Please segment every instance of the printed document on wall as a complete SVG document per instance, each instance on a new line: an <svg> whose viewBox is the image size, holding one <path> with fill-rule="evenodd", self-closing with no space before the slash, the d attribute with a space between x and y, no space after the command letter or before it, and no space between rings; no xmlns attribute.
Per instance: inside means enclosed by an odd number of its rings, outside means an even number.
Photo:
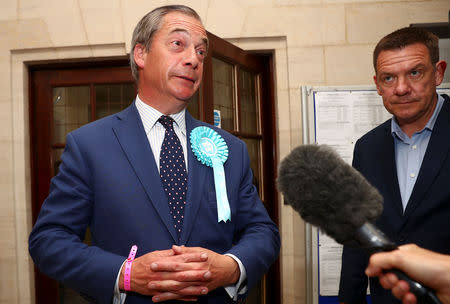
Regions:
<svg viewBox="0 0 450 304"><path fill-rule="evenodd" d="M316 143L329 145L333 147L345 161L351 165L353 153L353 149L357 139L378 125L391 118L391 114L386 111L381 98L375 89L371 90L317 91L314 96ZM319 231L318 241L319 247L318 251L319 265L319 294L323 296L334 296L338 294L339 283L341 264L342 246L329 237Z"/></svg>

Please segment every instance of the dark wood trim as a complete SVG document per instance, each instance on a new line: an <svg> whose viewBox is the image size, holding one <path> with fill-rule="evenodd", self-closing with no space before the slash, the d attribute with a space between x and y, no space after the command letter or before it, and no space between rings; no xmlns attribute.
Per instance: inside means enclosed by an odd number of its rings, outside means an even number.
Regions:
<svg viewBox="0 0 450 304"><path fill-rule="evenodd" d="M234 99L233 101L236 107L234 110L235 113L240 113L241 105L241 92L240 85L241 77L240 72L241 70L240 65L236 65L233 74L234 72L233 77L236 82L235 90L234 95ZM239 114L238 115L234 115L236 118L234 122L235 130L237 130L237 133L241 133L242 134L241 130L241 126L242 116L241 118Z"/></svg>
<svg viewBox="0 0 450 304"><path fill-rule="evenodd" d="M99 68L101 67L112 68L110 67L128 66L129 70L129 65L128 56L120 56L116 57L88 58L66 59L59 59L40 61L26 61L25 63L30 71L39 70L52 70L90 68L95 67Z"/></svg>
<svg viewBox="0 0 450 304"><path fill-rule="evenodd" d="M267 194L266 200L271 201L273 204L266 204L268 211L276 225L280 228L279 211L278 192L275 186L276 184L278 156L277 154L276 127L275 91L274 78L274 63L273 54L265 54L264 59L265 65L268 67L262 75L261 86L262 84L261 104L265 106L261 106L262 115L265 119L263 120L261 125L264 145L264 155L267 157L264 159L266 171L263 177L264 181L265 187L269 187ZM277 259L275 263L270 268L267 275L267 299L266 303L272 303L277 304L281 303L281 282L280 259Z"/></svg>
<svg viewBox="0 0 450 304"><path fill-rule="evenodd" d="M254 53L250 53L243 50L225 40L220 38L209 32L207 33L210 45L214 46L208 54L208 56L212 56L234 64L238 64L244 66L248 69L254 72L263 70L264 67L261 61L257 59Z"/></svg>
<svg viewBox="0 0 450 304"><path fill-rule="evenodd" d="M410 24L410 27L417 27L422 28L429 31L437 36L441 39L445 39L450 38L450 9L448 13L448 17L449 21L448 22L430 23L420 23Z"/></svg>
<svg viewBox="0 0 450 304"><path fill-rule="evenodd" d="M49 82L49 73L41 73L31 72L30 79L33 79L32 88L34 94L30 95L31 99L29 110L30 110L30 120L35 124L30 124L31 144L34 150L31 156L35 169L32 175L32 183L35 196L33 196L33 225L35 222L43 201L47 195L46 194L38 193L38 189L49 189L50 183L48 176L52 176L51 170L49 165L51 161L50 157L51 153L50 141L52 132L51 117L52 110L50 106L52 102L43 102L51 99L51 89L44 84ZM41 140L39 134L49 134L45 140Z"/></svg>
<svg viewBox="0 0 450 304"><path fill-rule="evenodd" d="M237 137L243 137L251 139L263 139L263 135L259 134L255 134L245 133L237 131L230 131L232 132L229 132Z"/></svg>
<svg viewBox="0 0 450 304"><path fill-rule="evenodd" d="M96 95L95 87L93 83L90 83L90 107L91 115L90 120L93 121L95 120L96 116L96 109L95 105Z"/></svg>
<svg viewBox="0 0 450 304"><path fill-rule="evenodd" d="M212 55L210 51L205 59L203 69L203 80L201 88L201 93L199 97L200 107L203 111L200 111L202 120L210 124L214 124L213 103L214 95L212 82L213 76L212 59ZM210 37L210 33L208 33L208 37Z"/></svg>
<svg viewBox="0 0 450 304"><path fill-rule="evenodd" d="M97 84L131 83L135 82L130 76L130 68L125 66L123 67L118 67L114 68L114 70L106 68L90 68L88 73L86 73L86 69L80 68L82 69L56 70L47 70L50 76L49 81L50 86L59 86L88 85L94 82Z"/></svg>
<svg viewBox="0 0 450 304"><path fill-rule="evenodd" d="M50 90L46 89L43 83L48 82L48 74L35 75L35 73L31 71L30 80L30 105L29 109L30 113L30 142L32 150L31 155L31 163L32 207L32 220L33 226L36 221L41 206L46 196L41 189L49 189L51 172L50 160L51 151L48 140L40 140L39 134L50 134L50 124L48 118L44 122L38 117L48 117L49 110L47 105L40 101L51 99ZM58 283L42 273L35 266L35 294L37 303L45 303L54 304L58 303Z"/></svg>
<svg viewBox="0 0 450 304"><path fill-rule="evenodd" d="M448 22L446 23L433 23L417 24L413 24L409 25L412 27L416 27L425 29L439 37L441 39L443 39L450 38L450 31L449 24Z"/></svg>

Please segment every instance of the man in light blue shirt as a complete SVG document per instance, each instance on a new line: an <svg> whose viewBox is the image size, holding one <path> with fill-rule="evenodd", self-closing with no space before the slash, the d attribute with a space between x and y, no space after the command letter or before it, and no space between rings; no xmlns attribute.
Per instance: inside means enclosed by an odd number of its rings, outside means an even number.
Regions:
<svg viewBox="0 0 450 304"><path fill-rule="evenodd" d="M376 222L377 227L398 244L415 243L421 247L450 255L450 231L449 227L450 209L450 98L445 95L437 95L436 88L442 82L447 65L445 61L439 59L438 37L420 28L408 27L395 31L381 39L373 52L373 63L375 70L374 80L385 107L394 117L369 132L358 140L354 150L353 165L382 194L384 201L383 212ZM368 255L359 249L344 246L343 252L339 294L339 302L347 304L366 303L366 293L368 285L368 279L364 272L368 262ZM400 303L391 293L380 285L377 278L370 278L370 294L373 304L396 304Z"/></svg>

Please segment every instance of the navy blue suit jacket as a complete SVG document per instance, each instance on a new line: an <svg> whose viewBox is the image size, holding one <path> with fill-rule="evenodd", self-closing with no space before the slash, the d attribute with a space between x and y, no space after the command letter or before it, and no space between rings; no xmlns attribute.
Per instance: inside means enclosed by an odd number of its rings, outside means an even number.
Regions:
<svg viewBox="0 0 450 304"><path fill-rule="evenodd" d="M391 132L391 120L386 122L369 132L357 141L354 151L353 166L362 173L369 182L379 190L384 199L384 209L376 224L390 239L398 244L414 243L424 248L443 253L450 254L450 112L450 98L443 94L445 101L437 119L412 193L404 213L398 184L394 148L394 142ZM367 287L367 278L364 271L368 263L368 256L364 253L357 249L344 246L341 275L339 298L341 302L349 303L365 303L365 294ZM390 291L383 289L376 278L370 278L370 290L373 303L380 304L401 303L392 296Z"/></svg>
<svg viewBox="0 0 450 304"><path fill-rule="evenodd" d="M111 303L117 275L133 244L138 246L137 256L157 250L169 249L173 244L177 244L177 235L170 217L166 195L162 187L156 163L134 102L130 107L119 113L86 125L68 134L66 144L58 174L52 179L50 193L43 205L38 219L29 237L29 250L34 261L41 271L82 293L99 303ZM253 287L279 255L280 242L278 229L269 217L252 182L252 175L247 148L243 141L220 129L214 128L224 139L228 146L229 156L224 166L227 192L231 210L231 222L217 222L217 211L213 172L212 168L201 164L195 157L190 147L189 134L196 126L210 126L194 119L186 111L186 124L188 140L188 183L187 202L180 245L204 247L221 254L230 253L239 258L246 269L248 286ZM227 303L232 301L222 287L200 299L200 303ZM151 303L150 297L128 294L127 303ZM91 228L92 246L87 246L82 242L87 227Z"/></svg>

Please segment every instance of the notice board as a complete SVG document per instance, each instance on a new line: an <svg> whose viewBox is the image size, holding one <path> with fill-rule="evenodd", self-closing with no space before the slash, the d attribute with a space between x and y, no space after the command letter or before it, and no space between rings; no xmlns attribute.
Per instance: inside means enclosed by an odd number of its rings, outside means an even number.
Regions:
<svg viewBox="0 0 450 304"><path fill-rule="evenodd" d="M378 125L392 117L384 108L381 97L377 93L375 86L323 86L319 87L309 86L301 86L302 106L303 138L304 144L317 143L331 145L345 161L351 165L354 145L358 138ZM307 304L338 304L337 298L341 265L342 246L313 226L306 224L306 230L307 296ZM437 90L439 94L446 94L450 96L450 84L442 84Z"/></svg>

